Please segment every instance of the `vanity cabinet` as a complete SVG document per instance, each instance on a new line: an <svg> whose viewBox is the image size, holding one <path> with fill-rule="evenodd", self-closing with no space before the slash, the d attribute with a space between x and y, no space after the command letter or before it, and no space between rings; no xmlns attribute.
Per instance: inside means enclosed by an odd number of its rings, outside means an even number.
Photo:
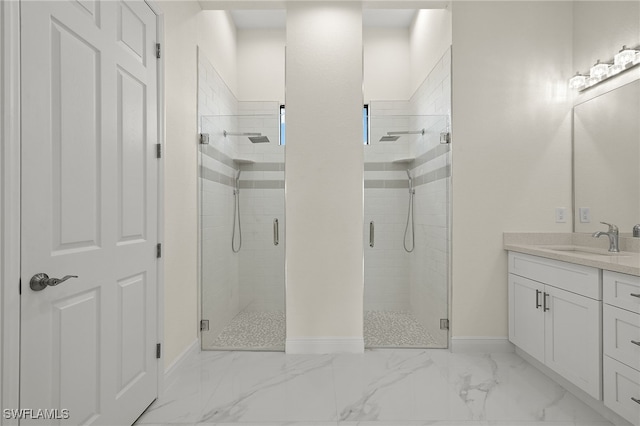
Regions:
<svg viewBox="0 0 640 426"><path fill-rule="evenodd" d="M508 286L509 308L509 341L598 400L602 399L602 374L601 361L602 327L601 277L599 269L509 251L509 273Z"/></svg>
<svg viewBox="0 0 640 426"><path fill-rule="evenodd" d="M604 397L605 405L633 424L640 424L640 277L607 271L603 271L603 350L604 354L603 365Z"/></svg>

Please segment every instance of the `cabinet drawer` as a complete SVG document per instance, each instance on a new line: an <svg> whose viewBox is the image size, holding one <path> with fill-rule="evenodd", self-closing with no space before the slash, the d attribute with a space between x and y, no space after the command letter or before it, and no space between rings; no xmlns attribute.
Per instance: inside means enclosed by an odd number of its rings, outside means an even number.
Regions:
<svg viewBox="0 0 640 426"><path fill-rule="evenodd" d="M513 252L509 252L509 273L514 274L591 298L597 300L601 300L600 274L599 269L580 265Z"/></svg>
<svg viewBox="0 0 640 426"><path fill-rule="evenodd" d="M640 277L608 271L603 271L603 297L605 303L635 312L640 314Z"/></svg>
<svg viewBox="0 0 640 426"><path fill-rule="evenodd" d="M603 361L604 365L604 404L618 414L633 424L636 425L640 424L640 372L606 356Z"/></svg>
<svg viewBox="0 0 640 426"><path fill-rule="evenodd" d="M609 356L635 369L640 370L640 314L636 314L622 309L604 304L603 309L603 331L604 353Z"/></svg>

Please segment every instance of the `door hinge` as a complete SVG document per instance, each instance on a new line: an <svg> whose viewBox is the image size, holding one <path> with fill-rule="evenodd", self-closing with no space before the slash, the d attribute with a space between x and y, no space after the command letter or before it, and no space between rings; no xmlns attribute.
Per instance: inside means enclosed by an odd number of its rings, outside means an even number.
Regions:
<svg viewBox="0 0 640 426"><path fill-rule="evenodd" d="M162 256L162 247L161 243L158 243L156 247L156 256L157 258L161 258Z"/></svg>
<svg viewBox="0 0 640 426"><path fill-rule="evenodd" d="M200 331L209 331L209 320L201 320L200 323Z"/></svg>
<svg viewBox="0 0 640 426"><path fill-rule="evenodd" d="M161 343L157 343L156 348L156 358L159 359L161 358Z"/></svg>
<svg viewBox="0 0 640 426"><path fill-rule="evenodd" d="M440 134L440 144L450 144L451 142L451 137L449 132L443 132L441 133Z"/></svg>
<svg viewBox="0 0 640 426"><path fill-rule="evenodd" d="M161 47L160 43L156 43L156 58L159 59L161 58Z"/></svg>
<svg viewBox="0 0 640 426"><path fill-rule="evenodd" d="M199 136L199 143L202 144L208 144L209 142L209 134L207 133L200 133Z"/></svg>
<svg viewBox="0 0 640 426"><path fill-rule="evenodd" d="M448 330L449 328L449 320L447 319L440 319L440 329L443 330Z"/></svg>
<svg viewBox="0 0 640 426"><path fill-rule="evenodd" d="M161 158L162 156L162 145L160 144L156 144L156 156L157 158Z"/></svg>

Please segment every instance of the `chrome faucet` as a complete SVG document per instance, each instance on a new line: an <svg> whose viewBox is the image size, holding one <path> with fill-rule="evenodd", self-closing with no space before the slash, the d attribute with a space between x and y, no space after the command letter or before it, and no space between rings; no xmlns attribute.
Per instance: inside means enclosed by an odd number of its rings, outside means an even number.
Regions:
<svg viewBox="0 0 640 426"><path fill-rule="evenodd" d="M608 251L611 252L619 252L619 231L617 226L615 225L603 222L600 222L601 224L608 225L609 228L607 232L598 231L592 234L593 238L598 238L603 235L607 235L609 237L609 241L610 245Z"/></svg>

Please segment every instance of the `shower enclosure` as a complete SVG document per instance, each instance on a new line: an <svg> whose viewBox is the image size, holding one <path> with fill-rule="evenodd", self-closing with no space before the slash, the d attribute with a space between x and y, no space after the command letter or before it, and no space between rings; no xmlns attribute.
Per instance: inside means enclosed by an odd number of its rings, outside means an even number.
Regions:
<svg viewBox="0 0 640 426"><path fill-rule="evenodd" d="M365 269L364 334L366 347L395 347L446 348L448 344L448 331L441 328L441 319L448 319L449 236L450 149L448 134L450 130L448 115L415 115L401 114L412 108L409 102L376 102L370 106L373 112L370 118L370 142L365 148L365 239Z"/></svg>
<svg viewBox="0 0 640 426"><path fill-rule="evenodd" d="M274 103L238 103L239 115L213 115L201 117L201 139L199 160L200 178L200 260L202 349L214 350L284 350L285 337L284 298L284 147L279 145L280 114L261 114L262 111L276 111L279 106Z"/></svg>

